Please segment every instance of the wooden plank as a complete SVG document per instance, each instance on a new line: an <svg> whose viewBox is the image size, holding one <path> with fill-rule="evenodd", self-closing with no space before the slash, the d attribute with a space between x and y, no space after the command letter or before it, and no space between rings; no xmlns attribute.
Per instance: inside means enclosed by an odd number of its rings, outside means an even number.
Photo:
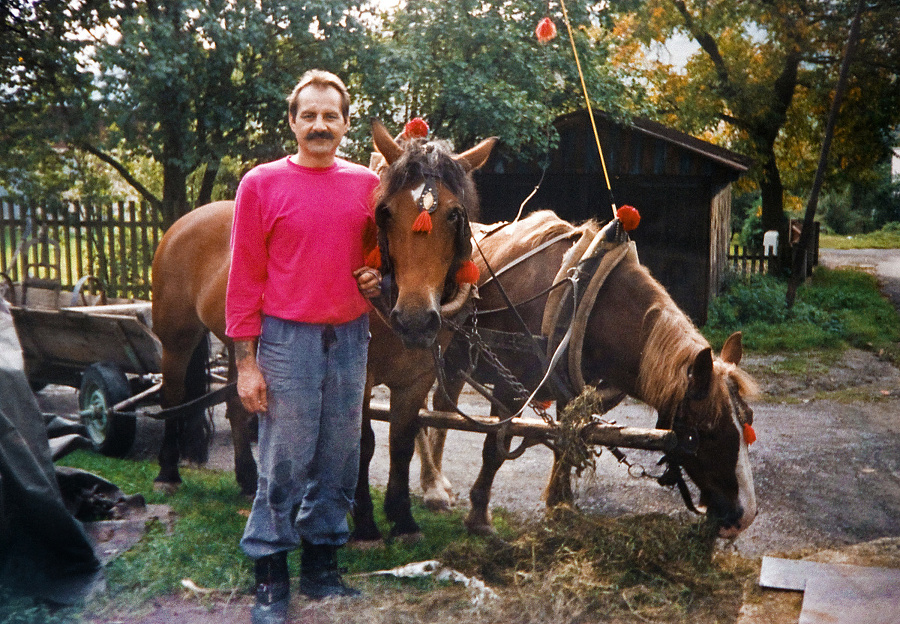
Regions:
<svg viewBox="0 0 900 624"><path fill-rule="evenodd" d="M615 446L648 450L663 451L673 448L676 443L676 437L673 431L612 425L603 425L597 424L586 428L583 433L586 442L592 445ZM456 413L420 409L419 418L421 425L449 429L487 433L498 422L498 418L477 416L470 420ZM547 439L553 435L555 428L542 421L519 418L511 420L509 431L511 436ZM370 408L370 415L375 420L389 422L389 408L373 404Z"/></svg>

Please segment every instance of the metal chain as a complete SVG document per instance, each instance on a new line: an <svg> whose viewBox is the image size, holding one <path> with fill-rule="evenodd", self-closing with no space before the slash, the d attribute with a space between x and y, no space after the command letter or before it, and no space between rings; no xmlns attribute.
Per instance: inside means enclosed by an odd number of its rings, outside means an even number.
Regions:
<svg viewBox="0 0 900 624"><path fill-rule="evenodd" d="M512 389L519 398L526 401L530 398L531 394L528 390L500 360L498 356L492 351L488 345L480 336L475 326L470 330L452 321L445 319L452 328L463 335L470 344L470 362L475 362L479 354L483 354L486 361L495 368L500 376ZM534 410L547 424L554 425L555 421L545 408L536 401L532 401L530 405Z"/></svg>

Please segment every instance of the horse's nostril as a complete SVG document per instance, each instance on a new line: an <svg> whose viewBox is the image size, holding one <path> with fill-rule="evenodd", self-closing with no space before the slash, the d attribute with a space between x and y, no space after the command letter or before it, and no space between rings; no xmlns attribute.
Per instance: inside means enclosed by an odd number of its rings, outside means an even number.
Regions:
<svg viewBox="0 0 900 624"><path fill-rule="evenodd" d="M441 326L441 320L440 315L437 311L432 311L427 315L428 317L425 326L425 332L430 333L437 333Z"/></svg>

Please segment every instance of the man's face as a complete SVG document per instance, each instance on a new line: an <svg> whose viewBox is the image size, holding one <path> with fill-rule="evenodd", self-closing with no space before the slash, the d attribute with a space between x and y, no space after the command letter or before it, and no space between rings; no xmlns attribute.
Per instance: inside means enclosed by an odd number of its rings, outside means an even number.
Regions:
<svg viewBox="0 0 900 624"><path fill-rule="evenodd" d="M323 164L330 164L343 137L349 129L349 123L342 114L340 93L335 88L310 85L300 90L296 117L289 119L290 126L297 139L299 148L300 164Z"/></svg>

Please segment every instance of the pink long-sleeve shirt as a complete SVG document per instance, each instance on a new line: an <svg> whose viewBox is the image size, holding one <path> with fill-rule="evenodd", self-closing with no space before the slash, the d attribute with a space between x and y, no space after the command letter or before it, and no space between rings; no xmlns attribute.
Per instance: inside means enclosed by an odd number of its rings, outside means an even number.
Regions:
<svg viewBox="0 0 900 624"><path fill-rule="evenodd" d="M358 290L352 271L364 265L366 245L371 246L375 230L372 199L379 178L365 167L340 159L326 169L303 168L286 158L258 166L245 175L238 188L231 240L232 257L226 296L226 333L235 340L256 338L259 334L263 315L307 323L338 324L352 321L368 311L368 304Z"/></svg>

